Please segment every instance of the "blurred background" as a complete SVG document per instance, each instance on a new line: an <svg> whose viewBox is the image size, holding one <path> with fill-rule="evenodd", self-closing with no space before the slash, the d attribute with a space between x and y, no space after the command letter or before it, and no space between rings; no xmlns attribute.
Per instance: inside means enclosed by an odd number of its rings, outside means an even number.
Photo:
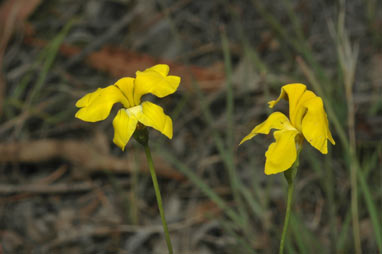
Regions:
<svg viewBox="0 0 382 254"><path fill-rule="evenodd" d="M73 0L2 0L0 8L0 253L167 253L154 191L142 148L132 138L124 153L112 143L113 133L112 120L120 105L115 105L109 119L96 123L87 123L74 118L76 101L85 94L158 63L170 64L170 73L183 78L177 93L160 100L150 95L144 98L162 106L174 122L174 136L171 141L154 130L150 130L150 139L175 253L277 253L286 204L286 183L283 174L268 176L264 174L265 151L273 139L272 135L257 137L239 147L238 142L272 112L266 102L278 97L282 84L302 82L323 99L336 145L329 145L329 154L323 155L306 143L301 154L293 212L287 238L286 253L382 253L382 223L381 219L382 187L382 8L379 0L325 1L288 0L276 1L246 0L235 1L161 0L156 1L102 0L77 1ZM276 110L287 113L287 102L277 105Z"/></svg>

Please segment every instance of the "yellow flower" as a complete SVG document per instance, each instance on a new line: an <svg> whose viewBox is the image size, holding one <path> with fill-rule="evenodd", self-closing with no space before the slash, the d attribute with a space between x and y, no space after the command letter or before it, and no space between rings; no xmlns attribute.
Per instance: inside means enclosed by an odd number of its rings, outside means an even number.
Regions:
<svg viewBox="0 0 382 254"><path fill-rule="evenodd" d="M269 134L271 129L278 129L274 133L275 142L270 145L266 153L265 174L275 174L285 171L291 167L297 158L297 152L300 148L304 139L305 139L315 148L325 155L327 152L327 139L334 145L335 143L329 130L327 116L324 110L322 99L314 94L312 91L306 90L306 85L295 83L297 84L289 84L282 87L279 99L268 102L270 108L273 108L282 98L289 101L289 119L283 114L279 112L274 112L262 123L256 126L247 136L243 138L240 144L252 138L258 134Z"/></svg>
<svg viewBox="0 0 382 254"><path fill-rule="evenodd" d="M161 98L173 93L177 90L180 82L180 77L176 76L168 76L169 70L169 65L159 64L147 69L142 72L137 70L135 79L128 77L119 79L116 83L105 88L99 88L95 91L84 96L76 102L76 107L80 108L76 114L75 117L88 122L96 122L106 119L110 113L112 106L116 103L121 103L124 107L119 110L113 121L114 133L114 137L113 142L123 150L136 129L138 122L146 126L152 127L171 139L173 134L172 121L170 117L166 115L161 107L157 105L147 101L141 103L141 97L145 94L150 93Z"/></svg>

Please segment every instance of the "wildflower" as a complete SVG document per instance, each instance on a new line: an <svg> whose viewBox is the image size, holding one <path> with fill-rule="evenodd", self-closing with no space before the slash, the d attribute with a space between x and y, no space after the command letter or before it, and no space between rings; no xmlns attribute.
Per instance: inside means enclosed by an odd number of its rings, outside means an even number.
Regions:
<svg viewBox="0 0 382 254"><path fill-rule="evenodd" d="M118 112L113 121L114 133L113 142L123 150L138 126L145 126L152 127L171 139L173 134L172 121L170 117L164 113L162 107L148 101L141 102L141 97L146 94L150 93L161 98L173 93L177 90L180 82L180 77L176 76L168 76L169 70L169 65L159 64L147 69L143 72L139 71L136 72L136 78L127 77L119 79L116 83L105 88L99 88L95 91L84 96L76 102L76 107L80 108L75 116L83 121L92 122L96 122L106 119L110 113L112 106L116 103L120 103L124 106Z"/></svg>
<svg viewBox="0 0 382 254"><path fill-rule="evenodd" d="M296 83L297 84L289 84L282 87L280 96L275 100L268 102L270 108L273 108L282 98L289 101L289 119L283 114L279 112L274 112L262 123L256 126L247 136L243 138L240 144L251 139L258 134L269 134L271 129L277 129L274 133L275 142L270 145L266 153L265 174L276 174L285 171L291 167L296 160L304 139L308 141L311 145L322 153L327 155L327 139L334 145L335 143L329 130L327 116L324 110L322 99L314 94L312 91L307 90L305 85Z"/></svg>

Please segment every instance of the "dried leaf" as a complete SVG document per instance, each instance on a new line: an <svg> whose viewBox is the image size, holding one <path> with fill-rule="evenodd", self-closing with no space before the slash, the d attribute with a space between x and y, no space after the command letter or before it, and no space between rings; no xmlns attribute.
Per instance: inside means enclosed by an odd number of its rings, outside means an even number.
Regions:
<svg viewBox="0 0 382 254"><path fill-rule="evenodd" d="M100 71L106 72L116 78L119 78L127 76L134 76L136 71L145 69L159 63L164 63L170 65L170 75L179 75L182 79L181 84L181 89L193 90L193 81L196 81L197 85L199 85L200 89L206 92L212 92L220 89L223 85L225 78L222 64L218 63L208 68L204 68L193 65L183 65L174 63L170 61L155 58L149 55L135 52L118 47L106 46L98 51L92 53L84 59L88 65ZM71 45L63 44L60 48L61 55L62 54L69 57L73 57L81 52L81 48ZM42 47L46 45L47 41L32 37L27 37L24 41L28 44L37 47Z"/></svg>
<svg viewBox="0 0 382 254"><path fill-rule="evenodd" d="M195 66L186 66L173 63L169 61L157 59L148 55L126 50L121 48L106 46L99 51L91 54L87 59L88 64L96 69L110 73L113 77L133 76L137 70L143 70L156 64L163 63L170 65L171 74L182 77L182 86L186 86L187 89L192 89L192 81L194 80L198 82L202 90L207 91L214 91L219 90L224 79L224 74L221 67L209 68L203 68Z"/></svg>

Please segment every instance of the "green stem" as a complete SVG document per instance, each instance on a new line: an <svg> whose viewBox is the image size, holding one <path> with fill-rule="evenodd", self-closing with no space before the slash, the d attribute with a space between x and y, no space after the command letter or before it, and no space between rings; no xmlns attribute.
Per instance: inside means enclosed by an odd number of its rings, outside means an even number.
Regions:
<svg viewBox="0 0 382 254"><path fill-rule="evenodd" d="M284 248L287 231L290 217L292 204L294 188L295 186L295 181L294 181L299 163L298 156L296 161L290 169L284 172L284 174L287 180L288 184L287 204L286 211L282 233L281 237L280 244L279 254L283 254L284 252Z"/></svg>
<svg viewBox="0 0 382 254"><path fill-rule="evenodd" d="M143 144L144 147L151 175L153 183L157 201L158 206L165 235L166 243L168 248L169 254L173 254L173 250L170 238L167 224L164 213L160 191L158 182L154 167L150 149L148 145L149 144Z"/></svg>

